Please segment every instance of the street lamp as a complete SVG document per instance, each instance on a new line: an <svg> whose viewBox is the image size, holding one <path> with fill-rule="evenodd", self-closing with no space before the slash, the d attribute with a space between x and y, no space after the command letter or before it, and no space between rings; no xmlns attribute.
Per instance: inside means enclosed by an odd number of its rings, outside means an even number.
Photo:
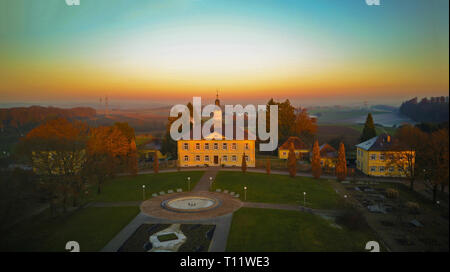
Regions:
<svg viewBox="0 0 450 272"><path fill-rule="evenodd" d="M188 183L188 191L190 191L190 177L187 177Z"/></svg>
<svg viewBox="0 0 450 272"><path fill-rule="evenodd" d="M304 198L304 207L306 207L306 192L303 192Z"/></svg>
<svg viewBox="0 0 450 272"><path fill-rule="evenodd" d="M244 186L244 199L246 202L246 194L247 188L248 187Z"/></svg>
<svg viewBox="0 0 450 272"><path fill-rule="evenodd" d="M213 178L211 177L209 177L210 183L210 187L212 190Z"/></svg>
<svg viewBox="0 0 450 272"><path fill-rule="evenodd" d="M143 200L145 200L145 185L142 185L143 193Z"/></svg>

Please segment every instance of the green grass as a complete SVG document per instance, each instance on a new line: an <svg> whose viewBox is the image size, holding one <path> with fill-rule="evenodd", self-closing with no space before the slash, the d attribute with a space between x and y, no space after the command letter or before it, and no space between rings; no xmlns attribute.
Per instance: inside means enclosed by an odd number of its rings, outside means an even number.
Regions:
<svg viewBox="0 0 450 272"><path fill-rule="evenodd" d="M166 234L157 236L157 237L160 242L171 241L169 240L174 240L178 239L177 235L176 235L173 233L168 233L170 234Z"/></svg>
<svg viewBox="0 0 450 272"><path fill-rule="evenodd" d="M286 175L281 175L273 174L269 175L260 173L227 172L223 171L218 173L212 189L218 188L225 190L233 191L240 194L242 199L244 199L244 191L243 187L247 185L247 197L246 201L251 202L277 203L299 205L303 205L303 192L306 192L306 206L318 209L335 209L340 207L343 203L341 198L334 190L330 183L335 181L330 181L322 179L315 179L307 177L298 177L292 178Z"/></svg>
<svg viewBox="0 0 450 272"><path fill-rule="evenodd" d="M0 251L66 251L65 246L68 241L77 241L80 245L80 251L84 252L89 251L99 251L122 229L139 213L139 207L89 207L55 218L50 218L47 211L21 223L8 232L3 232L0 239Z"/></svg>
<svg viewBox="0 0 450 272"><path fill-rule="evenodd" d="M350 231L345 228L341 229L331 226L332 222L312 214L293 211L261 209L249 208L242 208L234 213L226 250L233 252L237 251L276 252L326 251L365 251L365 243L375 239L372 230L368 229L361 231Z"/></svg>
<svg viewBox="0 0 450 272"><path fill-rule="evenodd" d="M143 200L143 192L142 185L146 186L145 190L146 198L150 197L152 193L157 193L161 191L166 191L171 189L175 191L178 187L184 190L182 191L187 191L188 187L187 177L191 177L190 186L191 190L196 184L203 174L203 171L194 171L186 172L181 172L162 173L154 174L145 174L134 176L127 176L119 177L109 181L103 186L101 194L97 195L96 187L91 193L93 201L102 202L138 201Z"/></svg>

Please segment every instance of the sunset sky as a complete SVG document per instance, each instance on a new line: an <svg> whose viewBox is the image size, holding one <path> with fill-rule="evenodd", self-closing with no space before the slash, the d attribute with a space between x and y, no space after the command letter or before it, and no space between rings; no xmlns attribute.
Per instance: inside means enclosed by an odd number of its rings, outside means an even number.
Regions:
<svg viewBox="0 0 450 272"><path fill-rule="evenodd" d="M112 101L156 101L167 102L192 99L193 95L211 98L219 87L223 99L231 101L267 100L271 97L296 101L327 101L338 102L372 100L395 103L416 96L449 95L449 0L381 0L381 6L367 6L364 0L141 0L81 0L81 6L67 6L64 0L0 0L0 102L71 101L97 101L100 96L108 95Z"/></svg>

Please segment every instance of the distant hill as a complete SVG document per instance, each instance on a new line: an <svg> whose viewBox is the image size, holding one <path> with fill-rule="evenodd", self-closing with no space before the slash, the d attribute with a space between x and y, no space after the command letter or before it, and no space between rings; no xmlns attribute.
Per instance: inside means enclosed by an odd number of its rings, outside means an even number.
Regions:
<svg viewBox="0 0 450 272"><path fill-rule="evenodd" d="M68 109L65 109L53 107L31 106L29 107L21 107L5 109L0 109L0 128L6 128L11 127L16 128L38 124L45 120L53 118L60 117L71 119L77 118L93 118L96 114L96 110L92 108L86 107L80 107Z"/></svg>
<svg viewBox="0 0 450 272"><path fill-rule="evenodd" d="M375 105L371 107L374 110L386 111L393 112L398 110L398 108L393 106L385 105Z"/></svg>

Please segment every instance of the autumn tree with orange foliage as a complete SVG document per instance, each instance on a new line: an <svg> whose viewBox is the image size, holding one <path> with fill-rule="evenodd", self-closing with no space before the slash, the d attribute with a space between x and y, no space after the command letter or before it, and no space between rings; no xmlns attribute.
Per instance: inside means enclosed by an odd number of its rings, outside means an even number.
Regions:
<svg viewBox="0 0 450 272"><path fill-rule="evenodd" d="M122 162L121 169L122 171L127 172L133 175L136 175L138 171L138 155L136 145L134 128L130 127L128 123L124 122L117 122L113 125L123 133L126 137L128 141L128 146L129 148L126 156L121 157Z"/></svg>
<svg viewBox="0 0 450 272"><path fill-rule="evenodd" d="M312 142L313 138L317 131L317 127L316 120L309 115L306 108L297 108L295 116L295 120L292 126L292 130L291 134L299 137L310 144Z"/></svg>
<svg viewBox="0 0 450 272"><path fill-rule="evenodd" d="M153 164L154 173L157 173L155 174L159 173L159 160L157 151L155 151L154 154L153 161L154 159Z"/></svg>
<svg viewBox="0 0 450 272"><path fill-rule="evenodd" d="M427 187L431 189L433 193L433 202L437 202L437 189L439 185L444 186L448 185L449 175L449 133L448 129L444 128L434 132L429 135L429 139L426 143L426 149L428 151L424 153L424 163L423 167L422 172L424 183Z"/></svg>
<svg viewBox="0 0 450 272"><path fill-rule="evenodd" d="M320 150L318 142L318 140L317 139L314 143L313 149L312 160L311 165L312 163L312 171L313 177L317 179L320 178L322 170L321 168L320 161Z"/></svg>
<svg viewBox="0 0 450 272"><path fill-rule="evenodd" d="M338 180L341 181L345 180L347 176L347 169L345 151L345 147L342 141L339 146L338 153L338 157L335 170L336 174Z"/></svg>
<svg viewBox="0 0 450 272"><path fill-rule="evenodd" d="M245 173L246 173L247 168L246 157L245 152L244 152L242 157L241 168L242 172Z"/></svg>
<svg viewBox="0 0 450 272"><path fill-rule="evenodd" d="M289 147L289 151L287 164L290 177L295 177L297 172L297 158L296 158L294 145L291 141L291 143Z"/></svg>
<svg viewBox="0 0 450 272"><path fill-rule="evenodd" d="M32 130L20 141L19 146L20 153L30 160L35 173L39 176L39 184L43 190L47 193L50 201L50 206L51 214L54 215L57 202L61 200L65 212L69 197L73 197L75 206L79 195L86 185L85 181L81 174L86 162L86 152L87 132L88 128L86 124L81 122L69 122L67 119L59 118L48 121Z"/></svg>
<svg viewBox="0 0 450 272"><path fill-rule="evenodd" d="M96 192L100 195L102 186L107 179L115 176L121 169L122 158L128 155L130 148L128 138L123 134L119 128L115 127L100 127L91 129L87 146L88 161L85 173L90 179L95 181L98 187Z"/></svg>

